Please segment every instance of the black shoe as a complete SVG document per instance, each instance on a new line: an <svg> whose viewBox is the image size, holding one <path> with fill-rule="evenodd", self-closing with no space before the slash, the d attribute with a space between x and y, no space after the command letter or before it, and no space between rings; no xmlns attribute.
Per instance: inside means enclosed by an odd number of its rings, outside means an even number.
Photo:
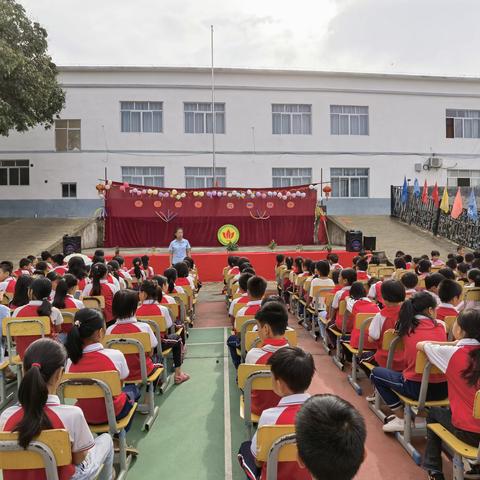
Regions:
<svg viewBox="0 0 480 480"><path fill-rule="evenodd" d="M478 465L474 465L470 471L465 472L464 477L465 479L472 480L476 480L480 479L480 466Z"/></svg>
<svg viewBox="0 0 480 480"><path fill-rule="evenodd" d="M428 479L431 480L445 480L443 473L434 471L428 471Z"/></svg>

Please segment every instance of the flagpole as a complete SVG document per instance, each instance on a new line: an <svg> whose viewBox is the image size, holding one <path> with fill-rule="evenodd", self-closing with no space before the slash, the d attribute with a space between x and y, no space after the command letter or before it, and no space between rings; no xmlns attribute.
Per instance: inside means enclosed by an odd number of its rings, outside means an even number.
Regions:
<svg viewBox="0 0 480 480"><path fill-rule="evenodd" d="M211 24L211 97L212 119L212 151L213 183L213 187L216 188L216 162L215 139L216 122L215 115L215 88L214 65L214 28Z"/></svg>

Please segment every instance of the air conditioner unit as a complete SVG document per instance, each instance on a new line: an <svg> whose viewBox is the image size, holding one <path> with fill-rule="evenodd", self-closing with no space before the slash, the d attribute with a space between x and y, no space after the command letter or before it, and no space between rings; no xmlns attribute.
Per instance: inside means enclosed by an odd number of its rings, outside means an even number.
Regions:
<svg viewBox="0 0 480 480"><path fill-rule="evenodd" d="M438 169L442 167L443 161L441 158L434 156L430 157L429 157L426 163L427 168L430 169Z"/></svg>
<svg viewBox="0 0 480 480"><path fill-rule="evenodd" d="M421 172L422 170L422 164L420 163L415 163L414 166L415 172Z"/></svg>

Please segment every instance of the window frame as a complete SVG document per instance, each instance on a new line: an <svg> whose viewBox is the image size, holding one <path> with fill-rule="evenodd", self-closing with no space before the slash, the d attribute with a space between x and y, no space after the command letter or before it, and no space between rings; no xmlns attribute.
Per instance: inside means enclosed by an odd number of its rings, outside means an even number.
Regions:
<svg viewBox="0 0 480 480"><path fill-rule="evenodd" d="M207 129L208 122L207 121L207 115L212 114L211 101L202 102L196 101L183 101L183 114L184 126L183 130L185 135L212 135L212 131L208 132ZM226 113L226 102L220 102L214 101L215 116L218 114L223 114L223 132L215 131L215 135L225 135L227 130L226 121L227 120ZM195 113L203 113L203 123L204 127L203 132L198 132L194 130L196 130ZM193 104L196 105L207 104L211 105L209 110L186 110L186 105ZM187 121L186 114L189 113L193 113L194 115L193 127L194 131L192 132L187 132ZM223 106L223 110L216 110L216 106ZM218 127L218 122L215 122L216 131ZM213 124L212 129L213 131Z"/></svg>
<svg viewBox="0 0 480 480"><path fill-rule="evenodd" d="M184 166L185 188L200 188L198 189L206 188L226 188L227 184L227 167L216 167L216 179L222 178L224 183L215 187L213 184L213 167L197 166ZM186 169L197 169L198 173L196 174L188 174ZM211 173L205 175L200 173L200 169L208 169ZM199 179L204 179L203 186L197 185L196 180ZM188 182L189 178L194 179L192 186L188 186ZM224 174L219 174L218 170L223 170ZM211 185L207 184L209 179L211 179Z"/></svg>
<svg viewBox="0 0 480 480"><path fill-rule="evenodd" d="M78 198L78 193L77 182L61 182L62 196L62 198L69 199L74 199ZM64 195L64 187L67 187L69 195ZM71 195L71 189L73 185L75 190L75 195Z"/></svg>
<svg viewBox="0 0 480 480"><path fill-rule="evenodd" d="M447 108L445 111L445 138L450 139L455 139L459 138L464 139L471 139L478 140L480 137L480 109L469 109ZM472 132L472 136L466 136L467 126L469 126L470 132ZM473 136L474 128L475 123L476 127L477 136ZM461 129L461 134L457 135L458 134Z"/></svg>
<svg viewBox="0 0 480 480"><path fill-rule="evenodd" d="M330 183L332 187L332 198L370 198L370 167L330 167ZM366 178L367 195L358 195L356 196L352 195L352 179L364 179ZM348 181L348 195L341 195L342 187L342 182L344 185ZM368 174L357 174L357 170L366 170ZM339 178L338 187L334 187L334 179ZM360 180L358 180L358 191L361 192L361 185ZM332 174L336 170L341 170L342 174ZM349 174L349 170L355 170L355 175ZM335 194L335 188L338 188L338 195Z"/></svg>
<svg viewBox="0 0 480 480"><path fill-rule="evenodd" d="M160 188L165 188L165 167L158 165L121 165L121 174L122 182L125 182L136 185L148 186ZM150 169L150 173L128 173L123 170L126 169ZM150 182L146 181L146 178L161 178L161 185L156 184L154 181ZM153 173L151 169L160 169L161 173ZM141 182L133 181L132 182L132 178L141 178L142 178Z"/></svg>
<svg viewBox="0 0 480 480"><path fill-rule="evenodd" d="M330 104L329 120L330 122L330 135L339 136L359 136L363 137L370 136L370 109L369 105L350 105ZM352 133L352 119L358 119L358 133ZM366 133L361 133L361 118L366 116ZM342 132L342 118L346 116L348 133ZM338 133L334 132L333 117L338 115ZM366 109L366 113L359 111L354 111L357 109ZM338 109L342 111L332 111L335 109ZM355 110L351 112L347 111L350 109Z"/></svg>
<svg viewBox="0 0 480 480"><path fill-rule="evenodd" d="M0 159L0 187L26 187L30 186L30 160L24 159ZM13 170L17 170L17 183L11 183ZM1 183L3 176L3 171L5 171L6 183ZM26 180L28 181L22 183L22 179L25 180L25 171L26 173Z"/></svg>
<svg viewBox="0 0 480 480"><path fill-rule="evenodd" d="M313 135L313 104L297 103L271 103L272 125L272 135ZM300 130L304 130L304 116L309 115L309 131L306 132L302 131L296 134L293 130L293 117L300 117ZM288 116L290 125L289 132L283 132L283 118ZM280 115L280 131L275 133L275 124L274 117ZM303 111L301 107L307 107L310 111ZM282 109L282 111L275 111L275 108ZM298 107L296 111L292 111L294 107Z"/></svg>
<svg viewBox="0 0 480 480"><path fill-rule="evenodd" d="M313 173L313 167L272 167L272 187L276 188L295 187L301 185L307 185L312 183ZM288 170L297 170L297 175L288 175ZM305 179L308 181L297 183L293 183L294 179ZM301 174L301 170L309 170L310 174L305 175ZM275 185L275 180L279 178L280 185ZM278 174L275 170L283 170L283 174Z"/></svg>
<svg viewBox="0 0 480 480"><path fill-rule="evenodd" d="M55 144L55 151L64 153L65 152L81 152L82 150L81 119L65 119L56 119L54 124ZM59 133L59 131L64 131L66 135L66 149L59 149L58 146L59 140L58 142L57 136ZM79 141L78 139L79 145L78 149L76 148L70 148L70 133L77 132L78 130ZM66 122L66 127L57 126L58 122ZM78 122L79 127L70 126L70 122Z"/></svg>
<svg viewBox="0 0 480 480"><path fill-rule="evenodd" d="M163 100L120 100L120 133L153 134L164 134L164 104ZM131 113L129 117L129 130L123 130L123 112L139 112L139 120L140 130L131 131ZM144 131L144 113L151 113L152 121L152 131ZM160 130L158 131L153 130L154 121L153 116L154 112L160 112ZM136 108L136 104L147 104L147 109ZM129 103L133 103L133 108L123 108L123 105ZM151 108L151 104L159 104L161 108L157 109Z"/></svg>

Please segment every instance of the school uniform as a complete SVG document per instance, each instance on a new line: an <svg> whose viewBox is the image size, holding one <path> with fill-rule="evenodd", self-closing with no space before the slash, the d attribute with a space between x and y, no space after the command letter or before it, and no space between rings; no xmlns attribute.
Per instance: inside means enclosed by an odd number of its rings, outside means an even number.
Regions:
<svg viewBox="0 0 480 480"><path fill-rule="evenodd" d="M249 300L248 293L244 292L246 293L241 294L241 296L236 298L231 301L229 308L229 312L228 312L230 316L234 316L234 309L235 305L240 304L247 304Z"/></svg>
<svg viewBox="0 0 480 480"><path fill-rule="evenodd" d="M64 300L65 304L65 309L75 309L79 310L80 309L85 308L83 302L79 300L74 298L71 294L67 294ZM70 323L63 323L62 326L62 331L63 333L67 333L71 331L73 325Z"/></svg>
<svg viewBox="0 0 480 480"><path fill-rule="evenodd" d="M128 271L129 270L123 269L119 269L118 272L119 276L125 280L127 280L131 281L133 279Z"/></svg>
<svg viewBox="0 0 480 480"><path fill-rule="evenodd" d="M379 313L379 309L377 305L368 298L364 297L353 302L347 300L347 309L351 312L347 324L347 331L351 332L350 345L354 348L358 348L360 339L360 329L355 328L356 315L365 313L374 315ZM368 341L367 331L365 331L364 338L364 349L376 349L376 344Z"/></svg>
<svg viewBox="0 0 480 480"><path fill-rule="evenodd" d="M357 271L357 281L365 281L370 279L371 278L366 271L358 270Z"/></svg>
<svg viewBox="0 0 480 480"><path fill-rule="evenodd" d="M250 349L246 356L245 361L246 364L266 365L271 356L277 351L289 344L285 338L272 338L268 339L265 339L263 347ZM251 412L259 416L264 410L277 405L281 398L274 392L270 391L252 390L251 407Z"/></svg>
<svg viewBox="0 0 480 480"><path fill-rule="evenodd" d="M381 367L386 367L388 356L388 350L384 350L382 347L383 338L386 331L390 329L395 329L397 323L401 305L395 305L391 306L386 306L378 313L375 316L370 324L368 331L368 336L372 339L376 341L376 351L374 357L375 362ZM397 371L402 371L404 368L404 354L403 349L395 352L392 365L392 370Z"/></svg>
<svg viewBox="0 0 480 480"><path fill-rule="evenodd" d="M447 316L458 316L458 311L456 307L451 304L442 302L438 306L436 310L436 318L443 321Z"/></svg>
<svg viewBox="0 0 480 480"><path fill-rule="evenodd" d="M463 373L470 365L470 353L480 348L480 344L476 339L466 338L458 341L456 345L425 344L424 350L430 362L446 374L448 382L448 395L450 403L450 409L438 408L430 408L426 423L440 423L462 441L477 447L480 440L480 420L474 418L472 413L477 390L476 386L470 386L463 377ZM442 461L441 457L442 447L442 441L431 430L427 430L427 446L424 459L424 468L442 472Z"/></svg>
<svg viewBox="0 0 480 480"><path fill-rule="evenodd" d="M382 304L383 304L383 298L381 293L382 281L378 281L372 285L371 286L368 293L368 297L372 299L376 300L377 303Z"/></svg>
<svg viewBox="0 0 480 480"><path fill-rule="evenodd" d="M435 293L428 290L424 290L426 291L435 299L437 306L437 307L442 303L438 295Z"/></svg>
<svg viewBox="0 0 480 480"><path fill-rule="evenodd" d="M106 279L102 279L100 282L100 296L104 297L105 302L104 313L106 323L113 321L112 305L113 299L114 294L119 290L116 286L110 283ZM93 285L92 283L88 283L84 288L82 296L84 297L91 296Z"/></svg>
<svg viewBox="0 0 480 480"><path fill-rule="evenodd" d="M117 319L115 323L107 328L106 334L120 334L144 332L149 334L152 349L158 346L157 339L149 325L142 322L138 322L135 316L123 319ZM125 355L129 370L129 375L126 379L126 381L132 381L141 379L140 359L137 353ZM156 367L149 355L145 354L147 375L151 375Z"/></svg>
<svg viewBox="0 0 480 480"><path fill-rule="evenodd" d="M250 300L246 303L245 307L243 307L238 311L237 316L249 316L253 315L254 316L260 309L262 300Z"/></svg>
<svg viewBox="0 0 480 480"><path fill-rule="evenodd" d="M111 438L108 434L101 435L94 440L93 436L80 408L68 405L61 405L59 398L55 395L49 395L43 411L50 421L52 429L63 429L67 431L70 437L72 453L76 453L88 451L87 459L81 464L77 466L72 463L57 469L59 480L76 479L92 479L94 472L101 464L105 464L103 475L111 476L113 457L113 444ZM0 431L13 432L24 415L24 410L19 404L5 410L0 417ZM46 480L45 468L39 469L3 470L3 480Z"/></svg>
<svg viewBox="0 0 480 480"><path fill-rule="evenodd" d="M140 278L137 278L135 274L134 268L132 268L128 270L128 272L131 277L132 282L135 283L140 283L147 279L147 275L145 271L141 269L140 270Z"/></svg>
<svg viewBox="0 0 480 480"><path fill-rule="evenodd" d="M42 301L32 300L29 303L14 310L11 316L20 318L25 317L39 317L38 310L39 306L42 305ZM41 337L40 335L36 336L29 336L15 337L17 355L18 354L22 360L26 350L30 344ZM56 338L57 334L53 331L54 327L61 325L63 322L63 318L60 311L53 306L50 317L51 323L51 333L48 337Z"/></svg>
<svg viewBox="0 0 480 480"><path fill-rule="evenodd" d="M109 273L106 278L107 282L114 285L119 291L120 289L120 283L118 279L116 277Z"/></svg>
<svg viewBox="0 0 480 480"><path fill-rule="evenodd" d="M190 287L193 291L195 288L195 286L193 280L189 277L178 277L175 283L177 287L178 286L182 286L181 287L185 286Z"/></svg>
<svg viewBox="0 0 480 480"><path fill-rule="evenodd" d="M59 265L55 267L54 266L53 271L57 273L58 275L63 277L67 272L68 274L68 267L67 267L63 265Z"/></svg>
<svg viewBox="0 0 480 480"><path fill-rule="evenodd" d="M341 301L347 299L351 286L346 286L337 291L332 302L332 308L338 311L336 313L335 324L336 328L341 331L342 329L343 318L340 314L338 309Z"/></svg>
<svg viewBox="0 0 480 480"><path fill-rule="evenodd" d="M77 279L78 281L77 286L77 290L81 291L82 292L89 283L91 283L87 276L81 279Z"/></svg>
<svg viewBox="0 0 480 480"><path fill-rule="evenodd" d="M330 271L341 270L345 269L344 268L341 264L337 263L334 263L330 265Z"/></svg>
<svg viewBox="0 0 480 480"><path fill-rule="evenodd" d="M18 269L12 273L17 278L23 275L31 276L32 272L30 270L22 269Z"/></svg>
<svg viewBox="0 0 480 480"><path fill-rule="evenodd" d="M167 294L162 294L162 299L160 303L163 304L176 304L175 298Z"/></svg>
<svg viewBox="0 0 480 480"><path fill-rule="evenodd" d="M155 275L155 273L153 267L149 266L147 268L143 267L141 267L144 272L145 272L147 279L150 279L154 277Z"/></svg>
<svg viewBox="0 0 480 480"><path fill-rule="evenodd" d="M118 350L106 348L100 343L94 343L85 347L81 358L77 363L73 363L69 358L65 368L66 373L84 373L95 372L118 371L121 380L125 380L129 375L129 370L124 354ZM96 398L94 399L79 399L76 404L83 412L88 423L93 424L102 424L108 421L104 398ZM129 400L127 394L123 392L121 394L113 398L113 405L116 417L120 414Z"/></svg>
<svg viewBox="0 0 480 480"><path fill-rule="evenodd" d="M405 363L403 372L398 372L380 367L373 368L371 378L377 390L388 406L392 409L398 408L401 403L395 391L409 398L418 399L422 378L422 374L416 373L415 368L417 353L416 346L418 342L425 341L446 341L447 336L444 322L436 321L422 315L415 315L419 323L413 332L402 337L404 345L404 355ZM446 378L444 374L430 374L429 379L429 387L427 393L427 401L432 400L440 400L446 398L448 394Z"/></svg>
<svg viewBox="0 0 480 480"><path fill-rule="evenodd" d="M260 417L258 427L270 425L294 425L296 416L303 404L310 396L307 392L300 394L294 394L281 398L276 407L265 410ZM255 433L251 442L244 442L241 447L238 456L239 462L250 480L256 480L259 470L255 465L255 461L257 450L257 434ZM291 462L280 462L278 466L277 480L309 480L313 479L307 469L300 467L296 460ZM261 467L261 480L266 480L266 462Z"/></svg>
<svg viewBox="0 0 480 480"><path fill-rule="evenodd" d="M0 292L11 293L13 294L15 290L16 283L16 279L15 278L10 276L11 277L7 277L4 281L0 282Z"/></svg>
<svg viewBox="0 0 480 480"><path fill-rule="evenodd" d="M437 260L431 260L432 266L437 267L443 267L445 264L445 262L439 258L435 259Z"/></svg>
<svg viewBox="0 0 480 480"><path fill-rule="evenodd" d="M406 289L405 294L406 294L406 298L408 298L412 296L416 293L417 293L417 290L414 288L409 288L411 289Z"/></svg>
<svg viewBox="0 0 480 480"><path fill-rule="evenodd" d="M233 266L235 267L230 268L228 272L228 275L236 275L240 273L239 267L237 266Z"/></svg>

